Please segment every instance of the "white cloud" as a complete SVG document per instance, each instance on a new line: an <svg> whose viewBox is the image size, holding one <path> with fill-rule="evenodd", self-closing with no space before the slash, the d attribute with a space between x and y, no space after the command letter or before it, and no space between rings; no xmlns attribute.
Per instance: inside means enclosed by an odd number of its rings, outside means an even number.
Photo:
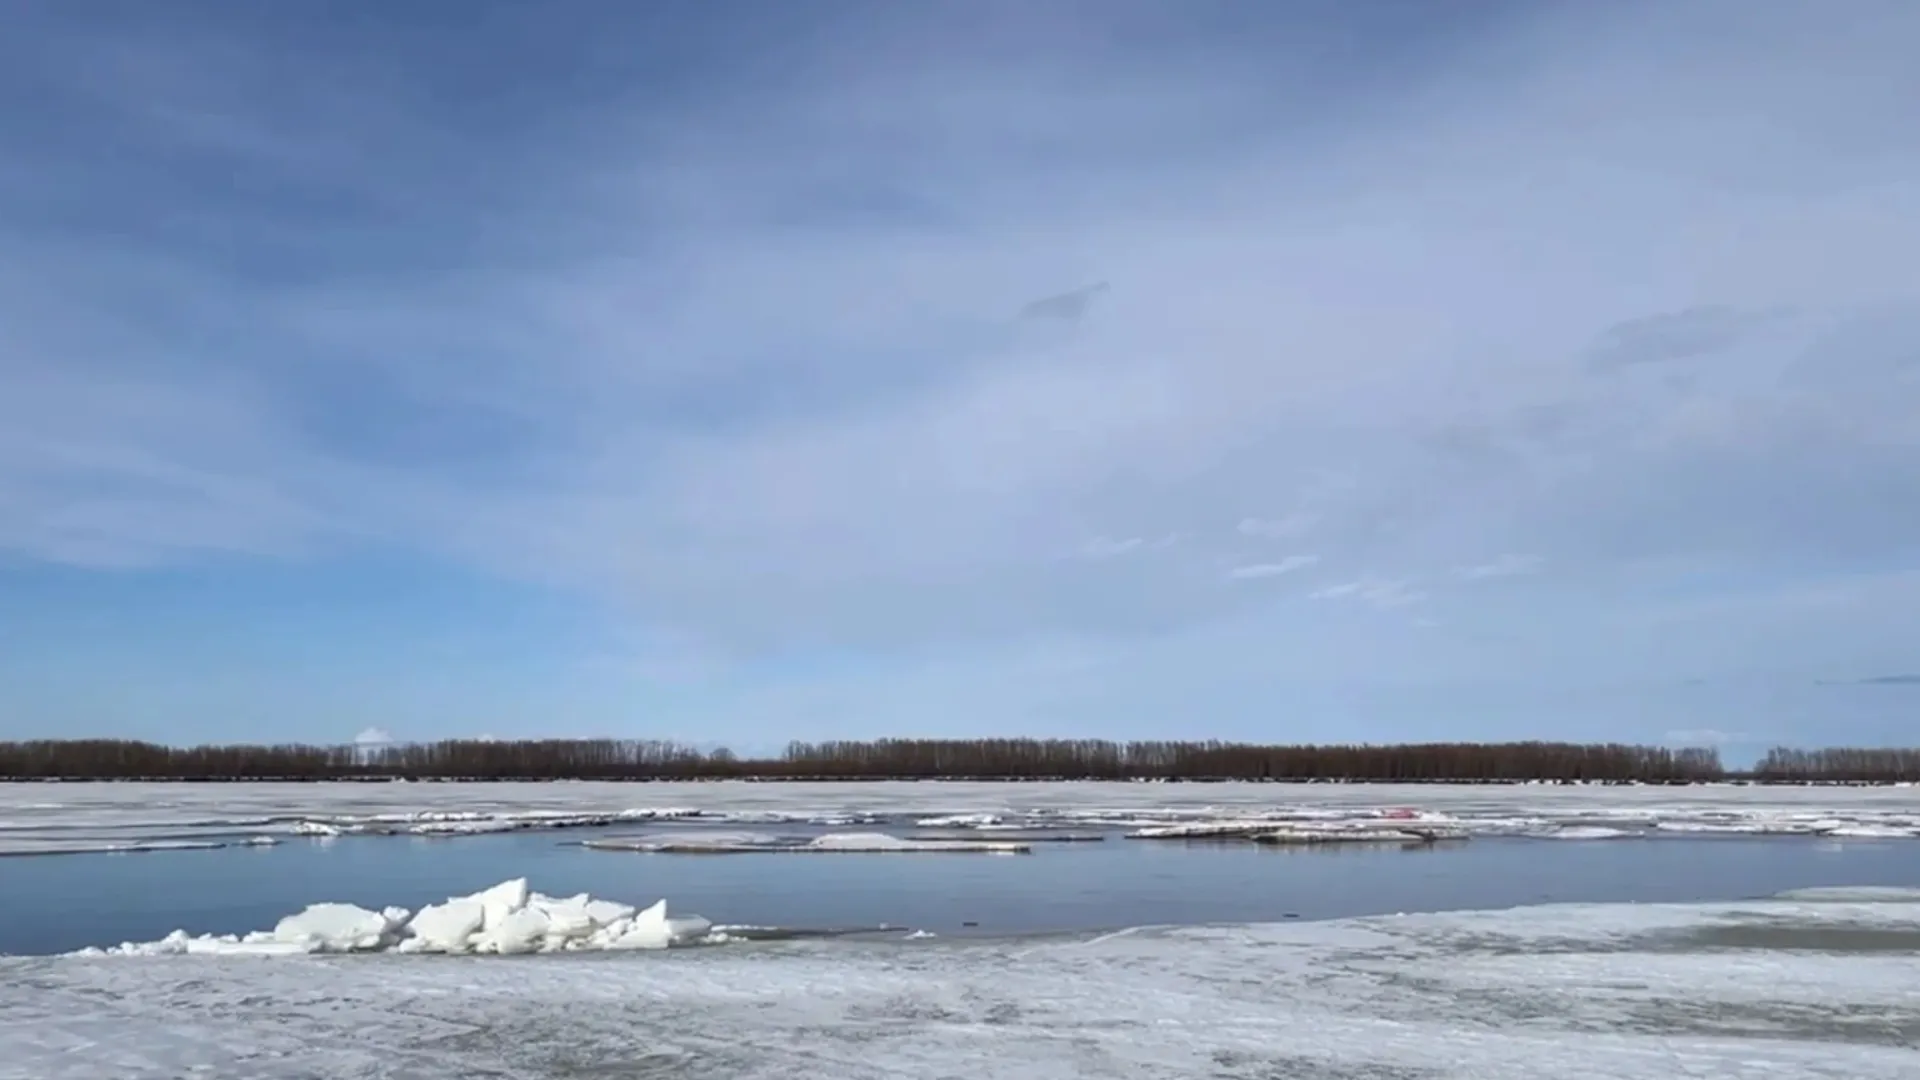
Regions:
<svg viewBox="0 0 1920 1080"><path fill-rule="evenodd" d="M1181 543L1187 537L1181 533L1168 533L1156 537L1134 536L1122 538L1098 537L1081 545L1078 554L1087 559L1108 559L1136 553L1165 551Z"/></svg>
<svg viewBox="0 0 1920 1080"><path fill-rule="evenodd" d="M1082 554L1090 558L1109 558L1129 553L1140 549L1147 542L1141 537L1130 537L1122 539L1099 537L1087 542L1081 549Z"/></svg>
<svg viewBox="0 0 1920 1080"><path fill-rule="evenodd" d="M1504 554L1486 563L1456 568L1456 575L1469 581L1535 574L1540 571L1545 560L1539 555Z"/></svg>
<svg viewBox="0 0 1920 1080"><path fill-rule="evenodd" d="M1688 747L1709 747L1716 748L1728 746L1753 744L1766 741L1764 737L1742 732L1705 728L1701 729L1679 729L1666 732L1662 741L1667 746Z"/></svg>
<svg viewBox="0 0 1920 1080"><path fill-rule="evenodd" d="M1378 609L1389 609L1403 607L1420 602L1426 598L1426 594L1412 589L1410 581L1365 577L1324 587L1309 594L1312 599L1329 600L1352 599Z"/></svg>
<svg viewBox="0 0 1920 1080"><path fill-rule="evenodd" d="M1275 562L1247 564L1235 567L1228 571L1228 578L1239 580L1263 579L1292 573L1312 566L1319 562L1319 557L1315 555L1292 555Z"/></svg>
<svg viewBox="0 0 1920 1080"><path fill-rule="evenodd" d="M357 734L353 741L356 746L374 746L392 744L394 740L391 734L385 729L378 727L368 727Z"/></svg>

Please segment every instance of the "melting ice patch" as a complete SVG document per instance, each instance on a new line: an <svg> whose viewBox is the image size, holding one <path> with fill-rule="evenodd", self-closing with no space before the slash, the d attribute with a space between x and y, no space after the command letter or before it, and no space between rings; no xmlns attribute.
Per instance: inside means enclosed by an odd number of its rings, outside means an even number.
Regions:
<svg viewBox="0 0 1920 1080"><path fill-rule="evenodd" d="M1872 889L1797 893L1767 901L1711 905L1580 905L1263 926L1143 930L1055 941L796 942L745 950L679 950L636 963L601 954L562 953L485 975L475 961L321 956L297 964L239 963L191 955L136 962L68 957L0 959L0 1080L155 1080L193 1074L257 1078L656 1077L873 1080L904 1077L985 1076L1038 1080L1073 1077L1334 1080L1909 1080L1920 1073L1920 1001L1913 978L1920 951L1920 891ZM373 932L374 921L340 915L339 932ZM1847 933L1874 933L1872 949L1849 951Z"/></svg>
<svg viewBox="0 0 1920 1080"><path fill-rule="evenodd" d="M504 954L661 949L702 940L712 927L701 917L669 918L664 899L645 909L580 894L561 899L531 891L525 878L506 881L480 892L423 907L417 913L393 906L378 912L350 904L327 902L313 904L280 920L273 929L241 934L191 936L179 930L157 941L82 950L77 956L270 955L382 952L464 954Z"/></svg>

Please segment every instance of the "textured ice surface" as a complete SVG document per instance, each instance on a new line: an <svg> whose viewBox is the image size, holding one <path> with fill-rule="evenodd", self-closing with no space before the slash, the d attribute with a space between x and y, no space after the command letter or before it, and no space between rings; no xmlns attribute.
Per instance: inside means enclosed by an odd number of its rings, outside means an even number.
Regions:
<svg viewBox="0 0 1920 1080"><path fill-rule="evenodd" d="M1911 787L1831 788L1707 785L1687 787L1086 783L559 783L115 784L0 784L0 852L99 850L109 845L162 846L230 844L258 834L330 836L391 833L445 836L641 823L937 827L981 830L1114 827L1142 830L1186 825L1196 834L1241 835L1274 827L1406 822L1476 834L1557 836L1568 828L1614 829L1642 834L1819 835L1862 841L1920 838L1920 793Z"/></svg>
<svg viewBox="0 0 1920 1080"><path fill-rule="evenodd" d="M1223 1080L1909 1080L1920 1075L1920 892L1876 889L1819 891L1771 901L1699 906L1582 905L1272 926L1146 929L1079 940L812 942L628 956L566 954L510 963L384 955L255 962L218 957L0 959L0 1080L136 1080L193 1075L344 1080L512 1077L839 1078L1219 1078Z"/></svg>

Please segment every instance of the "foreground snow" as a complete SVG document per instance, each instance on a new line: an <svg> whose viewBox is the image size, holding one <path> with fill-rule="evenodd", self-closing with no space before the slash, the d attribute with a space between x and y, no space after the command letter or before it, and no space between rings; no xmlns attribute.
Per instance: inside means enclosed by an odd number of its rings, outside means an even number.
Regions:
<svg viewBox="0 0 1920 1080"><path fill-rule="evenodd" d="M1373 825L1437 832L1567 839L1628 839L1674 835L1819 836L1864 842L1920 839L1920 794L1913 788L1678 787L1080 783L561 783L219 784L0 784L0 854L172 849L231 845L256 835L324 838L392 834L454 838L492 833L648 824L750 827L793 825L838 829L943 829L978 833L1126 829L1149 835L1224 836Z"/></svg>
<svg viewBox="0 0 1920 1080"><path fill-rule="evenodd" d="M1699 906L1578 905L1273 926L1146 929L1072 941L807 942L743 949L684 950L641 958L570 953L509 965L396 956L303 958L297 962L252 962L210 957L0 959L0 1080L155 1080L190 1075L347 1080L506 1077L664 1076L745 1080L975 1076L1036 1080L1073 1077L1346 1080L1909 1080L1919 1074L1920 891L1812 890L1767 901Z"/></svg>
<svg viewBox="0 0 1920 1080"><path fill-rule="evenodd" d="M712 927L700 917L669 918L664 899L643 910L583 894L560 899L532 891L522 877L412 912L392 906L378 912L349 904L321 902L281 919L274 929L237 934L191 936L179 930L158 941L86 949L75 956L270 955L382 952L468 954L514 954L544 952L661 949L704 939Z"/></svg>

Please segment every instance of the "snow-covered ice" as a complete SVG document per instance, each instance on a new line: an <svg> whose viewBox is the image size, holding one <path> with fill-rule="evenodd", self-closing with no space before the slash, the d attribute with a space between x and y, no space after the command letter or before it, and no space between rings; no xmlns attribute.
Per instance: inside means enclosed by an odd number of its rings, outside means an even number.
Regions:
<svg viewBox="0 0 1920 1080"><path fill-rule="evenodd" d="M392 834L457 837L513 831L616 827L629 824L969 829L977 832L1127 828L1146 835L1245 836L1274 827L1330 827L1402 822L1473 835L1572 837L1568 829L1613 829L1640 835L1808 836L1895 840L1920 838L1920 788L1701 786L1257 784L898 782L870 783L404 783L232 784L101 783L0 785L0 854L228 846L252 835L329 837Z"/></svg>
<svg viewBox="0 0 1920 1080"><path fill-rule="evenodd" d="M1551 829L1540 834L1554 839L1569 840L1605 840L1638 838L1644 834L1636 830L1632 830L1602 826L1591 826L1571 825Z"/></svg>
<svg viewBox="0 0 1920 1080"><path fill-rule="evenodd" d="M232 847L269 847L279 845L282 841L275 836L259 835L233 839L163 839L63 838L56 836L32 836L10 835L0 832L0 856L100 854L128 854L215 850Z"/></svg>
<svg viewBox="0 0 1920 1080"><path fill-rule="evenodd" d="M1820 831L1822 835L1835 838L1852 839L1912 839L1917 835L1914 828L1874 824L1843 825Z"/></svg>
<svg viewBox="0 0 1920 1080"><path fill-rule="evenodd" d="M1469 835L1461 830L1420 829L1411 827L1315 828L1286 827L1253 833L1249 838L1257 843L1271 845L1374 844L1424 844L1446 839L1461 839Z"/></svg>
<svg viewBox="0 0 1920 1080"><path fill-rule="evenodd" d="M980 828L1004 824L1004 820L999 814L987 813L961 813L916 819L913 823L917 827L940 828Z"/></svg>
<svg viewBox="0 0 1920 1080"><path fill-rule="evenodd" d="M1359 1080L1909 1080L1920 1075L1920 890L1824 888L1742 903L1703 905L1574 905L1278 925L1137 930L1077 939L821 941L662 953L643 959L568 952L492 970L484 960L324 956L250 964L216 956L0 958L0 1080L152 1080L193 1075L342 1080L609 1076L837 1080L975 1076L1031 1080L1077 1077ZM535 911L531 891L500 910Z"/></svg>
<svg viewBox="0 0 1920 1080"><path fill-rule="evenodd" d="M532 891L526 878L510 879L480 892L423 907L417 913L393 906L376 911L345 903L319 902L281 919L270 932L191 936L179 930L155 942L125 942L110 948L89 948L76 955L96 956L255 955L392 952L407 953L489 954L656 949L698 942L706 936L711 924L697 916L670 918L664 899L645 909L582 894L560 899Z"/></svg>
<svg viewBox="0 0 1920 1080"><path fill-rule="evenodd" d="M813 850L831 852L969 852L1004 854L1028 853L1031 849L1026 843L1005 841L962 841L905 839L884 833L867 832L830 834L809 841L807 847Z"/></svg>
<svg viewBox="0 0 1920 1080"><path fill-rule="evenodd" d="M595 850L671 854L828 853L853 854L920 853L1026 854L1032 851L1029 842L1006 839L987 840L962 838L946 839L905 838L878 832L831 833L815 837L785 838L763 833L683 832L582 840L582 846Z"/></svg>
<svg viewBox="0 0 1920 1080"><path fill-rule="evenodd" d="M975 829L954 829L909 833L904 838L910 840L930 841L985 840L1030 844L1039 844L1105 842L1108 838L1107 834L1099 832L1069 831L1062 829L1019 829L994 826Z"/></svg>
<svg viewBox="0 0 1920 1080"><path fill-rule="evenodd" d="M1249 837L1256 833L1275 829L1279 823L1272 818L1221 818L1217 819L1160 824L1139 824L1126 835L1133 839L1203 839Z"/></svg>

